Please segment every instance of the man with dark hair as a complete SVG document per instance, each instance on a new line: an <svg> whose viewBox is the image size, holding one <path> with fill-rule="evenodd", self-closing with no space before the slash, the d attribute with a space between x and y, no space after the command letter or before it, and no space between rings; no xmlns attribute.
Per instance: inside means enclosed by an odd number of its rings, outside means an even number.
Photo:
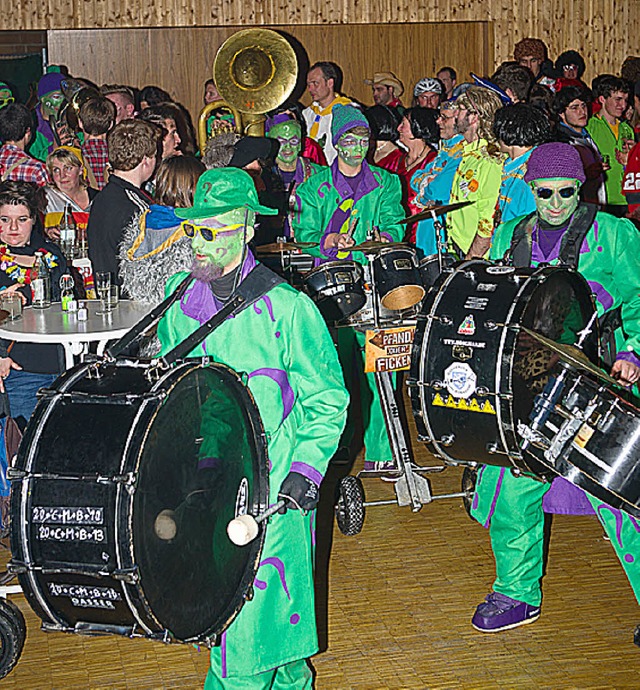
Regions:
<svg viewBox="0 0 640 690"><path fill-rule="evenodd" d="M307 88L313 101L310 107L305 108L302 114L306 124L307 136L318 142L323 149L327 161L330 165L336 157L337 153L332 141L331 132L331 125L333 108L337 105L353 105L350 99L339 95L342 79L342 75L339 66L332 62L322 61L314 63L307 74Z"/></svg>
<svg viewBox="0 0 640 690"><path fill-rule="evenodd" d="M441 68L437 73L435 77L441 81L445 88L444 100L448 100L452 98L454 89L457 83L457 72L451 67L446 66L446 67Z"/></svg>
<svg viewBox="0 0 640 690"><path fill-rule="evenodd" d="M498 200L498 215L495 220L496 225L535 211L535 201L530 187L524 180L528 161L534 148L550 140L551 132L550 124L546 116L538 109L528 104L519 103L509 106L504 106L497 111L494 118L493 131L499 143L501 152L508 155L503 165L502 178Z"/></svg>
<svg viewBox="0 0 640 690"><path fill-rule="evenodd" d="M11 103L0 110L0 139L3 143L0 149L0 181L11 180L32 182L39 186L44 186L50 181L45 164L26 153L26 149L32 137L33 120L30 112L23 104Z"/></svg>
<svg viewBox="0 0 640 690"><path fill-rule="evenodd" d="M535 80L547 86L553 85L554 80L544 75L542 69L544 64L548 58L548 53L546 44L542 40L535 38L524 38L514 46L514 60L520 65L529 69Z"/></svg>
<svg viewBox="0 0 640 690"><path fill-rule="evenodd" d="M116 105L110 100L104 97L87 100L81 107L78 116L79 123L84 136L84 142L82 146L83 158L93 174L98 189L102 190L106 184L105 171L108 161L108 149L106 139L108 131L114 126L116 115Z"/></svg>
<svg viewBox="0 0 640 690"><path fill-rule="evenodd" d="M118 276L117 252L124 230L135 214L148 210L151 199L141 188L145 181L151 177L155 169L161 136L161 132L155 125L139 120L125 120L110 131L107 136L110 163L113 171L106 186L95 198L91 208L87 229L89 256L92 262L94 272L111 272L113 278Z"/></svg>
<svg viewBox="0 0 640 690"><path fill-rule="evenodd" d="M596 144L603 159L610 167L605 174L605 183L607 198L606 211L621 218L627 213L628 209L625 197L622 192L622 180L626 158L635 141L633 129L623 120L631 90L629 84L623 79L613 76L600 79L594 90L594 97L601 106L600 112L590 118L587 124L587 130Z"/></svg>
<svg viewBox="0 0 640 690"><path fill-rule="evenodd" d="M524 102L528 100L530 91L534 81L531 71L526 67L513 63L503 63L491 77L491 81L509 96L513 103Z"/></svg>
<svg viewBox="0 0 640 690"><path fill-rule="evenodd" d="M116 107L116 115L115 124L118 124L124 120L133 118L135 114L135 100L133 90L127 86L115 84L105 84L100 89L101 94L113 102Z"/></svg>
<svg viewBox="0 0 640 690"><path fill-rule="evenodd" d="M552 103L552 111L558 122L553 134L553 140L570 144L576 148L582 160L586 176L586 180L581 189L581 199L586 202L596 204L603 207L606 203L606 191L604 185L604 172L609 167L603 165L603 161L597 146L586 128L588 120L589 106L591 102L591 95L588 89L577 86L566 86L555 94Z"/></svg>
<svg viewBox="0 0 640 690"><path fill-rule="evenodd" d="M372 87L373 98L375 105L383 105L394 108L403 107L400 98L403 94L404 88L402 82L391 72L378 72L374 74L372 79L365 79L364 83Z"/></svg>

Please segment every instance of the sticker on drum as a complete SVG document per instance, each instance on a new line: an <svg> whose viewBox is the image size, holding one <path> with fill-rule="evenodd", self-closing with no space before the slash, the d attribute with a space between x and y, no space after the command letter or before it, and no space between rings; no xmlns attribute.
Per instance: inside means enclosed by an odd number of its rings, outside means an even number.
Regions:
<svg viewBox="0 0 640 690"><path fill-rule="evenodd" d="M238 490L236 495L235 510L235 517L242 515L246 515L248 511L248 506L249 486L247 477L243 477L238 487Z"/></svg>
<svg viewBox="0 0 640 690"><path fill-rule="evenodd" d="M456 362L448 366L444 373L444 382L446 388L453 397L466 399L468 398L476 391L477 377L475 373L467 363Z"/></svg>
<svg viewBox="0 0 640 690"><path fill-rule="evenodd" d="M466 335L470 336L474 335L476 331L475 320L473 314L467 315L459 327L458 326L457 333L460 335Z"/></svg>
<svg viewBox="0 0 640 690"><path fill-rule="evenodd" d="M393 262L393 266L395 270L412 270L414 267L414 263L410 259L406 259L395 259Z"/></svg>
<svg viewBox="0 0 640 690"><path fill-rule="evenodd" d="M493 275L503 275L510 274L515 272L515 267L509 266L503 266L497 265L495 266L490 266L486 268L486 273Z"/></svg>

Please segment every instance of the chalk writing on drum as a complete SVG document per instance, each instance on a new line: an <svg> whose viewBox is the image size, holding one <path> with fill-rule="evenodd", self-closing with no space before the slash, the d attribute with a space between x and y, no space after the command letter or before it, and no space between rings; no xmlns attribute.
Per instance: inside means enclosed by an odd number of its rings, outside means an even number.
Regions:
<svg viewBox="0 0 640 690"><path fill-rule="evenodd" d="M57 507L35 506L32 509L32 519L33 523L54 524L93 525L104 525L104 507Z"/></svg>
<svg viewBox="0 0 640 690"><path fill-rule="evenodd" d="M102 543L106 541L106 529L99 527L67 526L57 526L39 525L36 534L36 539L43 541L68 541L87 542Z"/></svg>
<svg viewBox="0 0 640 690"><path fill-rule="evenodd" d="M49 582L47 584L49 592L52 596L65 597L69 598L73 606L85 608L115 609L115 602L121 601L121 595L114 589L110 587L95 587L72 584Z"/></svg>

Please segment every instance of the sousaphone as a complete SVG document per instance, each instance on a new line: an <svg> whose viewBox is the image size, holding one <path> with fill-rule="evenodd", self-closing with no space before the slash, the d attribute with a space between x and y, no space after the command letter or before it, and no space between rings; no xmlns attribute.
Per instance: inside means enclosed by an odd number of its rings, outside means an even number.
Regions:
<svg viewBox="0 0 640 690"><path fill-rule="evenodd" d="M291 94L296 84L298 69L297 58L291 45L281 34L269 29L258 28L239 31L228 38L218 50L213 67L213 77L217 88L223 100L206 105L199 116L198 127L199 144L202 151L206 142L206 122L212 111L221 108L228 108L234 115L237 133L244 135L264 136L265 113L281 105Z"/></svg>

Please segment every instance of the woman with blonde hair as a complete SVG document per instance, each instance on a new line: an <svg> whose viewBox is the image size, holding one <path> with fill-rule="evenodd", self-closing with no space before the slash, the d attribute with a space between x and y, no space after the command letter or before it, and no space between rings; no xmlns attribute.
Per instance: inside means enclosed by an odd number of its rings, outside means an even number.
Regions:
<svg viewBox="0 0 640 690"><path fill-rule="evenodd" d="M48 155L46 165L52 183L45 188L47 204L45 214L45 234L50 238L57 241L60 236L60 225L65 209L69 205L78 230L83 233L86 229L91 204L98 191L95 187L90 186L88 172L80 149L69 146L61 146Z"/></svg>

